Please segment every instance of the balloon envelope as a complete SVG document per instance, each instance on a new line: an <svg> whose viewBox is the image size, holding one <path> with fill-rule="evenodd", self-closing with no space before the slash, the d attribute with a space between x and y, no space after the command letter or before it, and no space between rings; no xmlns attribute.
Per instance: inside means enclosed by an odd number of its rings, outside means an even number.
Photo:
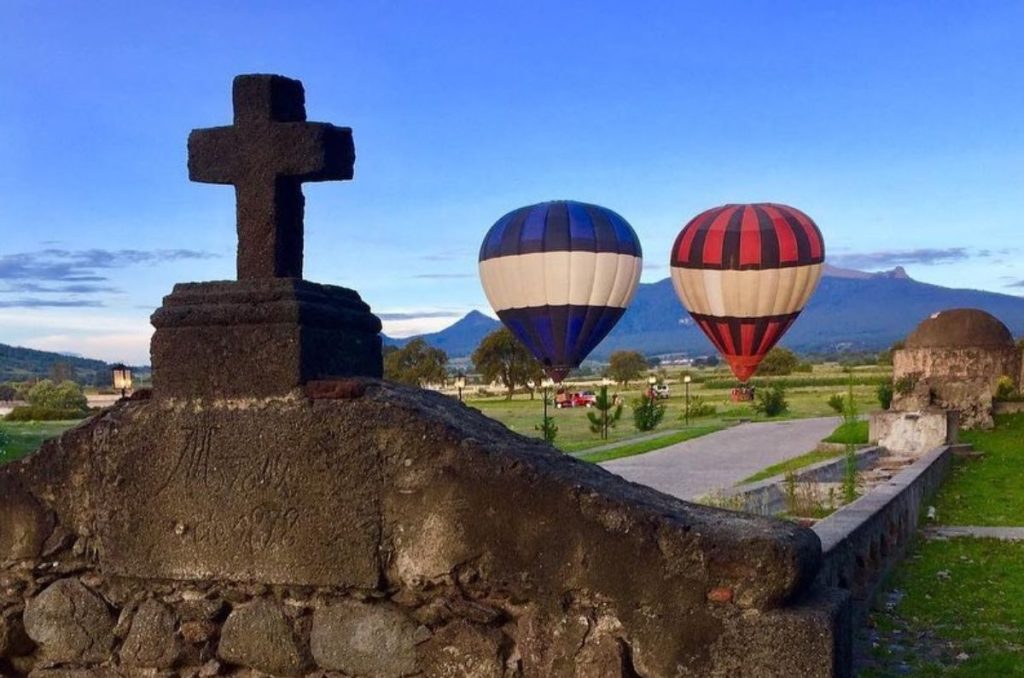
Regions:
<svg viewBox="0 0 1024 678"><path fill-rule="evenodd" d="M725 205L705 211L687 223L679 234L672 249L670 262L673 285L680 299L693 318L729 363L736 377L745 383L753 374L762 359L790 327L811 297L820 279L825 255L823 238L816 224L804 213L787 205L761 203Z"/></svg>
<svg viewBox="0 0 1024 678"><path fill-rule="evenodd" d="M558 382L588 355L616 324L635 294L642 267L642 250L634 230L620 215L604 207L573 201L554 201L520 208L505 215L492 226L483 240L479 258L480 279L489 301L501 320L544 366L548 375Z"/></svg>

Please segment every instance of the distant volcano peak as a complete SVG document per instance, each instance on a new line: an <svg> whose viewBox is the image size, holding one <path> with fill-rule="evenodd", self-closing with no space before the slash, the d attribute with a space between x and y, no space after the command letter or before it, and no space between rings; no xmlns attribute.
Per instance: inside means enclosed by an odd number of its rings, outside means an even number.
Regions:
<svg viewBox="0 0 1024 678"><path fill-rule="evenodd" d="M871 272L839 267L826 263L823 270L823 275L827 277L864 280L873 279L888 279L911 280L910 277L902 266L897 266L891 270L876 272Z"/></svg>

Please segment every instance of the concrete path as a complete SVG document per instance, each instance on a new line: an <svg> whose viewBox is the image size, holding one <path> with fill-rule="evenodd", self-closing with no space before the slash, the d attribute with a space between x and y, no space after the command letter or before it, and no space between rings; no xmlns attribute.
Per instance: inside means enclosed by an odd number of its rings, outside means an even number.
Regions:
<svg viewBox="0 0 1024 678"><path fill-rule="evenodd" d="M943 539L963 537L990 538L1012 541L1024 541L1024 527L995 527L973 526L929 526L922 529L924 534L927 538L934 538Z"/></svg>
<svg viewBox="0 0 1024 678"><path fill-rule="evenodd" d="M718 489L727 488L768 466L811 451L840 424L840 418L831 417L773 422L747 423L641 455L607 462L601 465L606 469L631 481L646 485L682 499L692 499Z"/></svg>

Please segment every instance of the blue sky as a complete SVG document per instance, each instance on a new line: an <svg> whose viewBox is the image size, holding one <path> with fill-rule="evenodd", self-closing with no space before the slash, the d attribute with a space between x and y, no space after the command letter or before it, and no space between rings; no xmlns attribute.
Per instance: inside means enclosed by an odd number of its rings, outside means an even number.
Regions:
<svg viewBox="0 0 1024 678"><path fill-rule="evenodd" d="M820 225L833 263L878 271L902 264L917 280L1024 294L1024 84L1024 3L1016 2L330 2L61 2L6 0L0 6L0 342L141 363L148 362L149 314L176 281L234 278L234 191L187 181L185 142L190 128L230 124L230 79L240 72L275 72L304 80L309 118L353 127L357 151L356 181L307 185L306 278L356 288L396 335L441 328L471 309L489 310L476 276L476 250L489 225L512 208L549 199L569 198L607 205L631 221L645 248L645 282L666 277L669 246L683 223L704 209L724 202L777 201L800 207Z"/></svg>

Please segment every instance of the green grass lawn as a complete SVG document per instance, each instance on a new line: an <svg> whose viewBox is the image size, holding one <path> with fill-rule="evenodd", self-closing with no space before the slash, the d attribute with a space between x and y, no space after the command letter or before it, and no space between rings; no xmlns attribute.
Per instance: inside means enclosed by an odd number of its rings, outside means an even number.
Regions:
<svg viewBox="0 0 1024 678"><path fill-rule="evenodd" d="M590 431L585 407L560 410L549 405L548 412L559 426L554 445L566 452L577 452L604 445L610 442L625 441L649 434L636 431L634 427L629 403L640 394L641 384L633 383L630 389L611 388L624 398L626 405L616 428L611 430L607 441ZM534 437L542 436L536 427L542 420L542 402L539 394L532 401L527 394L517 394L511 401L495 393L488 397L472 394L466 396L467 403L519 433ZM706 389L701 383L693 383L690 390L691 396L698 396L717 409L714 415L689 421L692 428L720 426L739 419L765 421L765 416L755 413L750 403L735 403L730 400L730 389ZM836 415L827 403L829 396L838 393L845 395L847 389L830 384L825 386L802 386L787 389L788 412L775 420ZM668 432L675 432L684 427L685 393L683 386L674 379L668 379L672 397L662 401L667 407L666 415L657 429ZM878 408L874 384L854 386L854 397L859 411L866 412ZM829 381L842 374L838 369L826 368L820 372L823 381ZM597 390L596 386L582 382L569 384L569 390Z"/></svg>
<svg viewBox="0 0 1024 678"><path fill-rule="evenodd" d="M935 499L938 523L952 525L999 526L1024 526L1024 413L997 417L996 426L992 431L968 431L961 434L962 441L971 443L977 450L985 452L983 457L972 459L956 459L951 473Z"/></svg>
<svg viewBox="0 0 1024 678"><path fill-rule="evenodd" d="M870 618L879 635L863 676L886 676L898 673L914 676L1024 676L1024 543L970 538L918 541L908 559L901 563L887 582L879 601L898 600L892 610L875 612ZM1024 414L998 417L995 430L963 432L962 437L985 455L976 459L955 459L952 473L936 496L937 522L950 525L1024 526Z"/></svg>
<svg viewBox="0 0 1024 678"><path fill-rule="evenodd" d="M955 676L985 678L1024 675L1024 544L985 539L922 540L887 581L880 603L892 609L872 612L869 623L877 633L860 675L871 678L896 675L923 676Z"/></svg>
<svg viewBox="0 0 1024 678"><path fill-rule="evenodd" d="M815 450L770 466L741 481L741 484L754 482L809 466L816 463L840 457L844 452Z"/></svg>
<svg viewBox="0 0 1024 678"><path fill-rule="evenodd" d="M641 454L718 431L726 427L722 424L715 424L711 425L695 426L684 430L630 444L628 443L608 450L582 455L578 458L587 461L597 463Z"/></svg>
<svg viewBox="0 0 1024 678"><path fill-rule="evenodd" d="M0 421L0 426L8 435L9 443L4 451L0 455L0 464L20 458L36 450L43 441L61 434L66 430L79 423L79 421L31 422L6 422Z"/></svg>
<svg viewBox="0 0 1024 678"><path fill-rule="evenodd" d="M867 444L869 435L869 421L857 421L842 423L829 436L824 439L825 442L858 445Z"/></svg>

